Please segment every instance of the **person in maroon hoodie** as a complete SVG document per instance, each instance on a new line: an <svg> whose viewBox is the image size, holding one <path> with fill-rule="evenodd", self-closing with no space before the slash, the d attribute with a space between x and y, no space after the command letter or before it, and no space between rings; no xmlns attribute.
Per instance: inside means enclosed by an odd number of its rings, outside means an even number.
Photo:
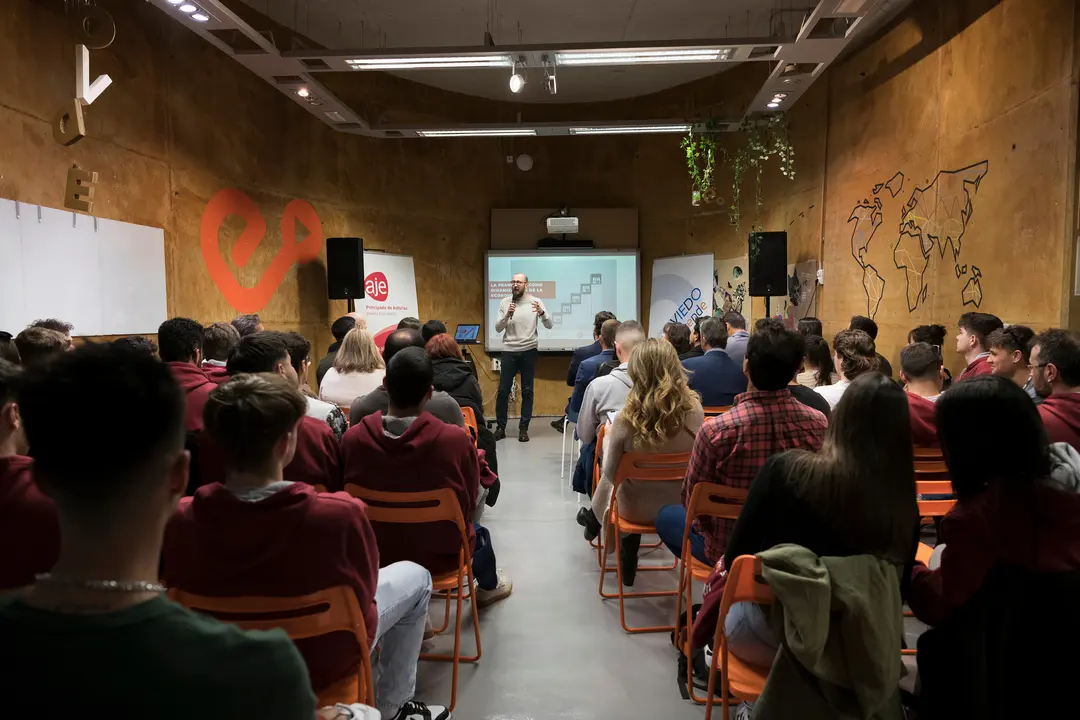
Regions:
<svg viewBox="0 0 1080 720"><path fill-rule="evenodd" d="M193 497L183 499L166 529L163 551L163 579L169 586L193 593L219 597L246 596L292 597L342 585L352 587L362 608L370 647L380 646L376 670L378 707L385 718L450 718L445 708L414 702L415 677L431 591L431 575L416 563L401 562L379 569L378 546L363 502L345 493L318 493L309 485L287 481L284 472L296 449L307 406L294 381L275 373L238 375L212 392L205 409L205 431L222 449L226 467L225 483L202 487ZM351 633L295 640L306 661L314 690L319 693L354 680L360 663L359 650Z"/></svg>
<svg viewBox="0 0 1080 720"><path fill-rule="evenodd" d="M478 585L477 605L485 606L507 597L513 588L510 580L496 565L488 531L470 521L478 502L480 483L479 459L472 439L455 426L443 423L424 409L433 392L433 370L430 358L421 347L407 347L396 353L387 365L384 383L389 402L387 414L378 411L365 417L346 432L342 440L345 482L378 491L416 492L450 488L456 495L468 529L473 571ZM383 564L404 560L416 561L435 575L453 572L458 566L458 555L461 545L457 529L448 523L429 525L374 524Z"/></svg>
<svg viewBox="0 0 1080 720"><path fill-rule="evenodd" d="M217 385L209 379L200 367L202 359L203 337L203 327L196 321L188 318L178 317L167 320L159 326L158 333L159 355L185 393L186 399L185 432L200 432L203 428L203 409L210 392Z"/></svg>
<svg viewBox="0 0 1080 720"><path fill-rule="evenodd" d="M1051 442L1064 442L1080 450L1080 335L1070 331L1059 329L1051 329L1035 337L1031 342L1030 362L1032 383L1036 392L1044 401L1038 405L1038 410Z"/></svg>
<svg viewBox="0 0 1080 720"><path fill-rule="evenodd" d="M5 360L0 360L0 547L5 549L0 555L0 592L32 584L36 575L50 570L57 559L60 547L59 523L53 501L40 491L31 476L32 459L27 456L28 445L16 400L16 389L22 374L22 368Z"/></svg>
<svg viewBox="0 0 1080 720"><path fill-rule="evenodd" d="M1038 412L1022 389L1003 377L978 377L951 388L937 403L938 433L958 502L942 520L940 534L945 543L938 569L931 570L918 561L912 570L906 599L916 618L930 625L940 625L974 596L997 565L1034 573L1080 572L1080 468L1052 463L1046 433L1038 419Z"/></svg>
<svg viewBox="0 0 1080 720"><path fill-rule="evenodd" d="M956 350L964 359L967 364L957 380L963 380L970 377L992 374L993 370L989 362L988 337L991 333L1003 327L1002 321L991 313L969 312L961 315L958 321L959 332L956 338Z"/></svg>
<svg viewBox="0 0 1080 720"><path fill-rule="evenodd" d="M226 368L227 361L230 354L240 342L240 334L232 324L223 322L216 322L203 329L203 355L201 367L209 379L216 384L224 384L229 378Z"/></svg>
<svg viewBox="0 0 1080 720"><path fill-rule="evenodd" d="M901 377L908 400L913 442L915 446L930 447L937 446L938 442L935 416L937 399L941 396L944 378L941 359L936 348L924 342L908 344L900 353Z"/></svg>
<svg viewBox="0 0 1080 720"><path fill-rule="evenodd" d="M988 336L987 343L990 353L988 360L993 370L993 374L1008 378L1022 388L1036 404L1041 404L1042 400L1035 390L1031 375L1030 355L1031 343L1035 334L1031 328L1019 325L1011 325L993 332Z"/></svg>

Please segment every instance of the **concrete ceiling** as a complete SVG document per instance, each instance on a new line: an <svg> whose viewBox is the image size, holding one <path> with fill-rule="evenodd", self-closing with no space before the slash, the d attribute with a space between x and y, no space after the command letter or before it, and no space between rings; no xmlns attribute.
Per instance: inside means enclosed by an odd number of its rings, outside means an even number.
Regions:
<svg viewBox="0 0 1080 720"><path fill-rule="evenodd" d="M816 7L816 0L242 0L246 5L327 49L482 47L487 30L497 45L596 44L626 42L648 44L709 38L795 38L806 15ZM558 95L544 91L542 70L531 68L527 73L528 83L522 93L512 97L507 86L509 73L502 69L432 70L394 73L410 80L461 93L492 99L529 103L571 103L605 101L646 95L727 70L732 64L689 64L558 69ZM859 27L859 35L866 36L913 0L891 0Z"/></svg>

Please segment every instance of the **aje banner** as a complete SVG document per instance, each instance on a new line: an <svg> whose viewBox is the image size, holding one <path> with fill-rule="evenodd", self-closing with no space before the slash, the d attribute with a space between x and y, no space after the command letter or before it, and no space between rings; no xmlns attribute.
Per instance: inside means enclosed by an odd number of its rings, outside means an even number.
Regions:
<svg viewBox="0 0 1080 720"><path fill-rule="evenodd" d="M680 322L692 327L695 317L713 315L713 254L701 254L655 259L653 266L648 332L650 337L662 337L664 325L669 322Z"/></svg>
<svg viewBox="0 0 1080 720"><path fill-rule="evenodd" d="M369 330L374 336L377 345L381 350L387 336L396 329L399 321L406 316L419 317L413 257L380 252L364 251L365 286L364 313L367 320Z"/></svg>

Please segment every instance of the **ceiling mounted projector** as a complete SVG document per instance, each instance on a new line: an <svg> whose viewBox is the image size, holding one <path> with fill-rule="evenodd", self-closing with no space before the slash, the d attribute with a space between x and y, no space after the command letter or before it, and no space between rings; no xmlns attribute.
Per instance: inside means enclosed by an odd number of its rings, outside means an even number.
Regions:
<svg viewBox="0 0 1080 720"><path fill-rule="evenodd" d="M547 232L551 234L574 234L579 232L579 218L574 216L555 216L546 219L546 224Z"/></svg>

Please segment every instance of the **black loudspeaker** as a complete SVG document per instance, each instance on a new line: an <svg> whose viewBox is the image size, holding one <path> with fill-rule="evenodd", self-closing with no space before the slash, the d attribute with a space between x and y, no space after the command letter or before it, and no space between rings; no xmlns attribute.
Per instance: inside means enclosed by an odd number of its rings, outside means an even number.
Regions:
<svg viewBox="0 0 1080 720"><path fill-rule="evenodd" d="M352 237L336 237L327 239L327 274L329 299L361 299L365 297L364 280L365 280L363 250L363 239Z"/></svg>
<svg viewBox="0 0 1080 720"><path fill-rule="evenodd" d="M754 297L767 297L787 295L787 232L760 232L749 234L749 296Z"/></svg>

